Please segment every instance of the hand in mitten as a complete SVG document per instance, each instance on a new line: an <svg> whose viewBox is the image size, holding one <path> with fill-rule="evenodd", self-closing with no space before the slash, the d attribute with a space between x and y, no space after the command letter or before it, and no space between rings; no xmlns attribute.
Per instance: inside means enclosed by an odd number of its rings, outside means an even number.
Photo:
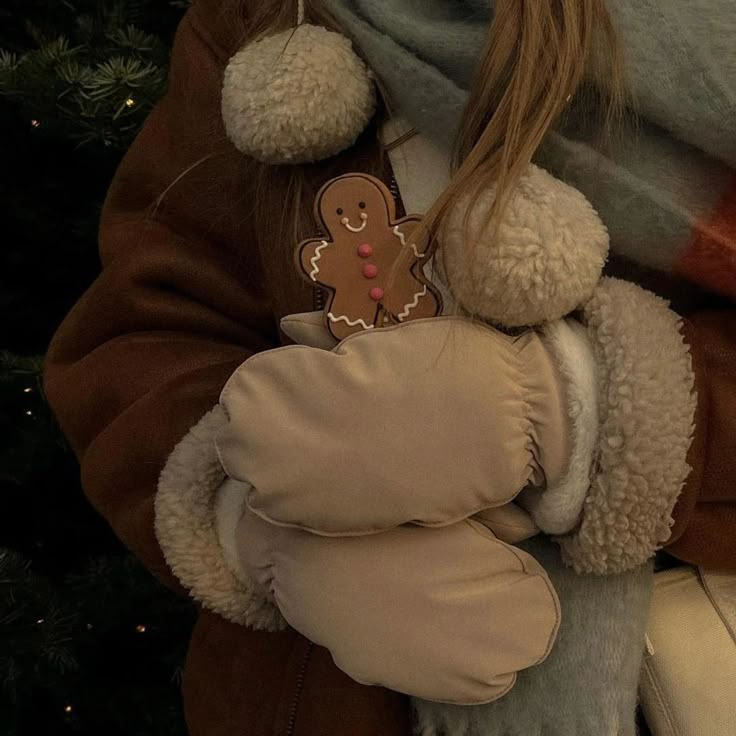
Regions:
<svg viewBox="0 0 736 736"><path fill-rule="evenodd" d="M474 518L479 521L501 541L513 544L537 535L540 530L528 512L513 501L505 505L489 508L475 514ZM335 349L338 342L325 327L323 312L315 311L288 315L281 320L281 330L297 344L329 350ZM569 334L573 328L563 324L557 329Z"/></svg>
<svg viewBox="0 0 736 736"><path fill-rule="evenodd" d="M250 587L256 586L275 603L287 622L309 639L329 649L337 665L358 682L379 685L429 700L467 704L489 702L509 692L519 672L544 660L551 650L560 622L558 598L542 567L528 553L503 543L478 522L467 520L435 530L409 525L372 535L328 538L302 530L274 526L256 516L242 502L248 486L230 481L224 487L218 505L222 509L220 534L232 565Z"/></svg>
<svg viewBox="0 0 736 736"><path fill-rule="evenodd" d="M230 474L254 485L247 501L256 513L276 523L303 527L324 534L368 533L410 522L438 527L516 499L543 532L557 535L566 561L581 572L610 573L630 569L647 560L669 538L673 507L689 472L687 456L692 437L695 402L692 367L678 318L662 299L630 283L604 278L581 310L581 322L560 319L515 338L462 318L429 319L351 336L330 353L298 346L263 354L243 364L228 382L220 400L231 418L217 440L220 457Z"/></svg>
<svg viewBox="0 0 736 736"><path fill-rule="evenodd" d="M500 541L491 530L515 541L537 530L522 510L510 504L484 513L482 522L464 521L434 530L408 525L371 535L328 537L265 522L245 506L244 499L252 493L250 485L230 481L224 486L219 504L220 534L232 565L249 587L255 586L274 602L288 623L309 638L329 649L339 667L358 681L380 685L431 700L469 704L492 701L506 693L516 681L516 672L540 663L550 652L559 624L559 607L556 595L543 569L527 554ZM292 315L281 326L293 338L329 349L331 345L319 317L315 315Z"/></svg>
<svg viewBox="0 0 736 736"><path fill-rule="evenodd" d="M330 352L303 346L292 346L257 355L244 363L230 378L220 396L230 422L215 440L225 472L252 487L246 502L261 517L278 525L295 526L326 535L367 534L411 522L425 526L444 526L466 518L479 511L508 504L528 485L543 489L560 483L568 468L570 427L563 380L550 350L534 330L513 338L493 328L460 318L442 318L417 321L351 336Z"/></svg>

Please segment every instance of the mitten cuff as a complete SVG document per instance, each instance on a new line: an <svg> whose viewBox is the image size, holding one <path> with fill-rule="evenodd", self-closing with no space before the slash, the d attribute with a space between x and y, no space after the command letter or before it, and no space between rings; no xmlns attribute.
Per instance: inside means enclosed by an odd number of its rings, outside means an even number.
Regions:
<svg viewBox="0 0 736 736"><path fill-rule="evenodd" d="M580 525L569 534L559 539L564 560L578 572L604 574L618 573L638 566L654 554L671 535L673 508L690 470L686 457L693 435L696 400L690 354L681 332L681 321L664 300L629 282L608 278L602 280L594 295L583 308L583 316L592 344L598 371L598 396L600 419L600 433L595 475L584 503Z"/></svg>
<svg viewBox="0 0 736 736"><path fill-rule="evenodd" d="M260 629L273 631L285 628L285 624L279 612L262 591L228 560L227 549L219 541L216 502L226 477L216 452L214 437L228 421L223 408L217 404L184 436L171 453L160 475L155 502L155 522L156 534L168 564L193 598L207 608L234 622ZM233 499L233 494L225 494L219 502L220 507ZM225 514L220 513L220 528L221 532Z"/></svg>
<svg viewBox="0 0 736 736"><path fill-rule="evenodd" d="M522 491L517 500L530 514L541 530L549 534L564 534L575 528L580 521L583 505L590 486L592 469L598 438L598 422L597 369L590 340L585 327L574 319L554 321L544 326L541 333L543 342L553 357L564 386L565 408L569 422L570 448L568 463L564 474L545 488L538 489L530 486Z"/></svg>

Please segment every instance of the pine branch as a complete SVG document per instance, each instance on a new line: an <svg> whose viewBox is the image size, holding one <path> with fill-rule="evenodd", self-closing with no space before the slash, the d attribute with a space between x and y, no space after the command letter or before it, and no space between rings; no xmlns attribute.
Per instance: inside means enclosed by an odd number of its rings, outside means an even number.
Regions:
<svg viewBox="0 0 736 736"><path fill-rule="evenodd" d="M26 357L0 350L0 436L10 440L0 444L0 490L4 499L0 525L0 731L2 735L61 734L124 736L185 736L177 682L194 618L192 604L163 590L140 564L123 556L117 540L84 500L75 460L43 396L43 356L32 354L42 350L64 312L97 272L96 230L103 194L119 158L166 87L169 45L184 3L153 0L9 0L0 10L0 80L0 115L8 129L5 197L8 213L0 273L4 276L4 304L20 316L8 325L5 347L12 345ZM121 556L104 558L85 570L84 560L104 553Z"/></svg>
<svg viewBox="0 0 736 736"><path fill-rule="evenodd" d="M3 654L0 664L0 689L10 701L16 703L32 691L32 683L62 676L77 667L73 644L73 634L76 624L76 616L72 606L62 604L55 592L48 582L32 573L30 563L14 552L0 548L0 650Z"/></svg>
<svg viewBox="0 0 736 736"><path fill-rule="evenodd" d="M124 28L119 28L108 34L108 38L122 49L128 49L139 54L143 54L151 52L155 49L159 43L156 37L141 30L132 25L128 25Z"/></svg>
<svg viewBox="0 0 736 736"><path fill-rule="evenodd" d="M162 72L150 63L146 63L140 60L117 56L97 66L89 80L79 94L83 99L96 100L118 96L123 92L130 93L137 90L149 90L155 88L162 84L163 78Z"/></svg>
<svg viewBox="0 0 736 736"><path fill-rule="evenodd" d="M17 54L0 48L0 74L9 74L13 73L17 70L19 63L19 59Z"/></svg>
<svg viewBox="0 0 736 736"><path fill-rule="evenodd" d="M15 101L39 135L70 138L82 146L94 143L120 148L127 146L140 128L145 117L165 91L167 81L168 49L160 38L142 27L150 1L66 0L72 21L61 33L29 22L26 29L35 46L23 51L0 50L0 95Z"/></svg>
<svg viewBox="0 0 736 736"><path fill-rule="evenodd" d="M43 371L44 356L18 356L6 350L0 350L0 381L23 375L40 382Z"/></svg>

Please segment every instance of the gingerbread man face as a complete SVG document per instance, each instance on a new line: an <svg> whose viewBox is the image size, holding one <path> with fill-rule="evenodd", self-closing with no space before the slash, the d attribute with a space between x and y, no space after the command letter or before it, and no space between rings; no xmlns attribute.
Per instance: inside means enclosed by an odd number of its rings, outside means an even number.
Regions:
<svg viewBox="0 0 736 736"><path fill-rule="evenodd" d="M394 197L380 180L365 174L349 174L332 180L322 187L315 201L315 215L327 234L326 239L310 239L300 244L297 250L298 266L308 280L329 290L330 294L325 310L325 324L332 335L339 340L361 330L372 329L413 319L435 316L441 312L441 297L425 276L422 268L431 256L426 235L418 225L422 219L413 215L396 221Z"/></svg>
<svg viewBox="0 0 736 736"><path fill-rule="evenodd" d="M346 233L357 235L363 232L371 222L371 227L376 221L386 228L396 211L389 211L389 206L380 187L380 182L366 178L355 182L346 182L342 177L328 183L318 201L318 215L328 232L334 236Z"/></svg>

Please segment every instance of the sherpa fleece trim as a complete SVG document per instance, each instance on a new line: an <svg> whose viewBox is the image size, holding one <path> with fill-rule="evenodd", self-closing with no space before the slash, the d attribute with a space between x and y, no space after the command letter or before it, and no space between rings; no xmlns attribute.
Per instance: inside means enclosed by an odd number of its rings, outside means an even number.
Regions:
<svg viewBox="0 0 736 736"><path fill-rule="evenodd" d="M599 425L597 388L597 372L591 344L585 327L574 319L552 321L542 329L542 339L553 355L558 369L565 380L566 407L571 424L571 450L569 464L564 476L557 484L541 490L531 488L523 490L517 500L526 509L543 532L557 535L569 532L579 523L584 502L590 486Z"/></svg>
<svg viewBox="0 0 736 736"><path fill-rule="evenodd" d="M265 594L244 580L239 580L228 565L218 538L215 513L216 496L226 477L216 452L214 437L228 421L223 408L218 404L195 425L174 448L160 474L155 502L155 531L167 562L176 576L198 602L227 619L257 629L273 631L285 628L285 623L278 610L267 599Z"/></svg>
<svg viewBox="0 0 736 736"><path fill-rule="evenodd" d="M636 567L653 555L669 537L673 523L672 511L690 470L686 458L693 436L696 399L690 353L680 330L681 319L669 309L667 301L629 282L606 277L583 309L599 373L600 440L597 473L584 504L581 524L573 533L560 539L564 561L580 573L613 574Z"/></svg>

